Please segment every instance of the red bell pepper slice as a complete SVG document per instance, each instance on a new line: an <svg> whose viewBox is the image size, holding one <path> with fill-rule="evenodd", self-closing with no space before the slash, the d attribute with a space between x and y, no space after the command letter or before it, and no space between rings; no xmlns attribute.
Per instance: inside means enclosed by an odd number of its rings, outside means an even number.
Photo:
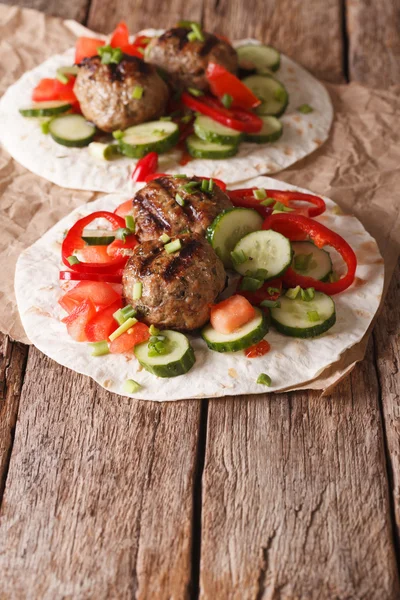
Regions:
<svg viewBox="0 0 400 600"><path fill-rule="evenodd" d="M84 58L89 58L98 55L98 48L105 45L105 41L99 39L88 37L79 37L76 42L75 49L75 64L81 63Z"/></svg>
<svg viewBox="0 0 400 600"><path fill-rule="evenodd" d="M118 284L122 282L122 268L113 273L89 273L69 271L60 271L59 276L60 281L82 281L103 282L114 283Z"/></svg>
<svg viewBox="0 0 400 600"><path fill-rule="evenodd" d="M303 289L312 287L316 290L330 295L334 295L347 289L354 282L357 264L357 259L353 250L350 246L340 235L318 222L301 215L290 213L280 213L270 216L266 219L263 225L263 229L270 229L286 235L288 230L287 225L291 227L294 232L300 232L307 235L315 244L317 247L321 248L326 245L333 247L341 256L346 264L347 268L347 273L336 282L323 282L310 277L298 274L289 266L283 277L283 283L289 287L295 287L299 284ZM291 235L287 236L293 241Z"/></svg>
<svg viewBox="0 0 400 600"><path fill-rule="evenodd" d="M147 177L152 174L156 173L158 165L158 154L155 152L150 152L140 159L138 161L132 173L131 177L132 181L137 182L145 182Z"/></svg>
<svg viewBox="0 0 400 600"><path fill-rule="evenodd" d="M221 100L223 96L227 94L232 97L232 106L249 110L253 109L262 103L259 99L243 82L221 65L211 62L207 65L206 76L210 86L211 92Z"/></svg>
<svg viewBox="0 0 400 600"><path fill-rule="evenodd" d="M325 212L326 205L323 199L315 195L293 191L286 191L269 189L265 189L268 198L272 198L277 201L292 209L298 214L302 214L309 217L315 217ZM253 187L243 189L229 190L228 194L231 200L234 205L249 208L253 208L266 216L272 212L273 208L273 204L265 208L260 201L254 197L254 192L257 188ZM299 207L295 202L306 202L311 204L311 207Z"/></svg>
<svg viewBox="0 0 400 600"><path fill-rule="evenodd" d="M138 35L134 40L134 45L139 47L144 48L148 45L151 40L151 37L144 35Z"/></svg>
<svg viewBox="0 0 400 600"><path fill-rule="evenodd" d="M132 56L143 59L143 53L140 48L134 44L128 44L121 47L122 52L127 55Z"/></svg>
<svg viewBox="0 0 400 600"><path fill-rule="evenodd" d="M96 342L106 340L111 334L111 333L117 329L118 324L112 315L119 309L122 308L122 299L120 298L112 304L96 313L96 315L85 325L85 334L89 342Z"/></svg>
<svg viewBox="0 0 400 600"><path fill-rule="evenodd" d="M75 251L85 248L89 248L81 237L84 229L86 227L95 220L100 218L104 218L112 225L112 229L125 228L125 221L117 215L106 211L98 211L78 220L71 228L68 232L62 244L62 259L64 264L74 271L85 273L111 273L122 267L128 258L121 256L115 257L103 262L94 264L90 262L81 262L71 265L68 260L70 256L74 255Z"/></svg>
<svg viewBox="0 0 400 600"><path fill-rule="evenodd" d="M270 344L265 340L261 340L261 341L245 350L245 354L247 358L256 358L262 356L263 356L269 352L271 348Z"/></svg>
<svg viewBox="0 0 400 600"><path fill-rule="evenodd" d="M124 250L131 249L135 248L139 243L137 239L134 235L129 235L131 236L127 236L125 241L117 239L112 242L108 245L106 249L107 255L112 257L121 256L125 256L126 259L129 256L126 254L124 254Z"/></svg>
<svg viewBox="0 0 400 600"><path fill-rule="evenodd" d="M132 199L130 199L122 203L115 209L114 214L115 214L123 218L124 218L129 215L133 215L133 210Z"/></svg>
<svg viewBox="0 0 400 600"><path fill-rule="evenodd" d="M263 123L260 117L250 112L240 108L226 109L219 100L211 96L207 95L199 97L195 97L184 91L181 97L183 104L192 110L205 115L226 126L241 132L256 133L261 130Z"/></svg>
<svg viewBox="0 0 400 600"><path fill-rule="evenodd" d="M116 48L126 46L129 44L129 32L127 24L123 21L119 22L111 36L110 45L112 48Z"/></svg>

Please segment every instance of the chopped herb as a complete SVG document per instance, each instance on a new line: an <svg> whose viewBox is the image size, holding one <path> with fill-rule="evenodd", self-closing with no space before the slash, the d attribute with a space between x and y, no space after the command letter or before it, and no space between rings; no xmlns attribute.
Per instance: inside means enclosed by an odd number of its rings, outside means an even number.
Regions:
<svg viewBox="0 0 400 600"><path fill-rule="evenodd" d="M267 269L259 268L256 272L251 274L254 277L261 280L265 281L268 277L268 271Z"/></svg>
<svg viewBox="0 0 400 600"><path fill-rule="evenodd" d="M196 24L200 27L200 24L194 21L186 20L182 20L178 22L177 26L183 28L192 28L192 26Z"/></svg>
<svg viewBox="0 0 400 600"><path fill-rule="evenodd" d="M185 124L187 124L192 120L193 116L194 115L188 114L186 115L185 115L181 118L181 122Z"/></svg>
<svg viewBox="0 0 400 600"><path fill-rule="evenodd" d="M182 188L185 192L190 193L196 188L200 186L200 182L196 181L191 181L183 186Z"/></svg>
<svg viewBox="0 0 400 600"><path fill-rule="evenodd" d="M276 199L266 197L266 199L262 200L260 204L263 206L269 206L277 201L274 200Z"/></svg>
<svg viewBox="0 0 400 600"><path fill-rule="evenodd" d="M268 287L267 289L267 293L272 296L272 295L279 294L280 294L280 289L272 287Z"/></svg>
<svg viewBox="0 0 400 600"><path fill-rule="evenodd" d="M125 227L126 228L120 228L115 231L115 239L117 239L123 241L125 244L126 238L127 236L132 235L132 230L129 229Z"/></svg>
<svg viewBox="0 0 400 600"><path fill-rule="evenodd" d="M287 212L291 212L295 209L290 208L286 206L282 203L280 202L276 202L274 206L274 210L273 210L272 214L283 213Z"/></svg>
<svg viewBox="0 0 400 600"><path fill-rule="evenodd" d="M269 375L265 374L266 373L262 373L258 376L257 381L257 383L260 384L265 385L269 387L271 386L272 381Z"/></svg>
<svg viewBox="0 0 400 600"><path fill-rule="evenodd" d="M137 324L137 319L133 317L130 317L123 323L109 336L109 341L113 341L131 328L136 322Z"/></svg>
<svg viewBox="0 0 400 600"><path fill-rule="evenodd" d="M42 122L41 123L41 130L43 134L47 135L49 132L49 126L52 119L48 119Z"/></svg>
<svg viewBox="0 0 400 600"><path fill-rule="evenodd" d="M225 108L229 109L231 106L233 101L233 97L229 94L226 93L222 96L221 101L222 103Z"/></svg>
<svg viewBox="0 0 400 600"><path fill-rule="evenodd" d="M136 393L142 386L139 383L132 379L129 379L124 382L123 390L125 393L132 394Z"/></svg>
<svg viewBox="0 0 400 600"><path fill-rule="evenodd" d="M209 184L207 179L203 179L201 183L201 190L204 192L208 192L209 190Z"/></svg>
<svg viewBox="0 0 400 600"><path fill-rule="evenodd" d="M143 95L144 89L142 86L135 86L133 89L131 96L134 99L141 99Z"/></svg>
<svg viewBox="0 0 400 600"><path fill-rule="evenodd" d="M159 334L160 332L161 331L157 328L152 324L151 324L149 328L149 332L151 336L155 336Z"/></svg>
<svg viewBox="0 0 400 600"><path fill-rule="evenodd" d="M170 121L172 120L172 116L163 116L158 119L161 121Z"/></svg>
<svg viewBox="0 0 400 600"><path fill-rule="evenodd" d="M260 303L260 306L267 308L280 308L281 304L279 300L266 300L268 299L264 300Z"/></svg>
<svg viewBox="0 0 400 600"><path fill-rule="evenodd" d="M152 131L153 135L164 136L166 133L166 131L161 129L156 129Z"/></svg>
<svg viewBox="0 0 400 600"><path fill-rule="evenodd" d="M297 109L297 111L301 113L306 114L312 113L314 109L308 104L301 104Z"/></svg>
<svg viewBox="0 0 400 600"><path fill-rule="evenodd" d="M319 313L315 310L313 310L307 312L307 315L310 322L316 322L320 321L320 317Z"/></svg>
<svg viewBox="0 0 400 600"><path fill-rule="evenodd" d="M181 248L181 242L179 239L173 240L175 241L170 242L164 246L165 249L168 254L174 253L180 250Z"/></svg>
<svg viewBox="0 0 400 600"><path fill-rule="evenodd" d="M145 51L143 48L139 47L137 47L138 52L143 55L144 55Z"/></svg>
<svg viewBox="0 0 400 600"><path fill-rule="evenodd" d="M265 189L257 189L253 191L253 196L258 200L263 200L267 198L267 195Z"/></svg>
<svg viewBox="0 0 400 600"><path fill-rule="evenodd" d="M312 301L314 299L315 295L315 289L313 288L308 288L306 289L301 289L301 299L306 302Z"/></svg>
<svg viewBox="0 0 400 600"><path fill-rule="evenodd" d="M199 24L195 22L194 21L191 25L192 32L188 34L188 39L191 41L197 40L203 42L206 40Z"/></svg>
<svg viewBox="0 0 400 600"><path fill-rule="evenodd" d="M67 260L71 266L72 265L79 264L80 262L80 261L76 256L72 255L68 257Z"/></svg>
<svg viewBox="0 0 400 600"><path fill-rule="evenodd" d="M117 130L112 133L112 134L114 138L118 140L123 138L125 134L125 132L121 130Z"/></svg>
<svg viewBox="0 0 400 600"><path fill-rule="evenodd" d="M242 264L248 260L248 258L246 254L245 254L243 250L239 250L237 251L232 251L230 254L233 263L237 266Z"/></svg>
<svg viewBox="0 0 400 600"><path fill-rule="evenodd" d="M175 199L178 205L182 207L185 206L185 201L180 194L177 193L175 196Z"/></svg>
<svg viewBox="0 0 400 600"><path fill-rule="evenodd" d="M148 356L151 357L167 354L169 350L168 345L168 341L166 337L158 335L159 336L152 336L149 341L148 346Z"/></svg>
<svg viewBox="0 0 400 600"><path fill-rule="evenodd" d="M132 232L133 233L135 232L136 224L135 226L135 221L133 217L134 216L129 215L125 217L125 220L126 228Z"/></svg>
<svg viewBox="0 0 400 600"><path fill-rule="evenodd" d="M211 193L212 193L214 186L214 182L212 178L208 180L208 192Z"/></svg>
<svg viewBox="0 0 400 600"><path fill-rule="evenodd" d="M279 102L284 102L286 99L287 95L285 90L281 88L278 88L274 93L274 99Z"/></svg>
<svg viewBox="0 0 400 600"><path fill-rule="evenodd" d="M240 289L243 291L255 291L261 288L263 284L263 281L257 278L248 276L244 276L242 280L240 285Z"/></svg>
<svg viewBox="0 0 400 600"><path fill-rule="evenodd" d="M106 65L111 64L117 64L121 61L123 57L123 53L121 48L113 48L109 45L101 47L98 48L98 53L101 58L101 62Z"/></svg>
<svg viewBox="0 0 400 600"><path fill-rule="evenodd" d="M204 92L195 88L190 87L187 91L192 95L196 97L199 97L204 95Z"/></svg>
<svg viewBox="0 0 400 600"><path fill-rule="evenodd" d="M290 288L287 290L285 295L289 298L294 300L295 299L296 299L301 290L300 285L299 285L294 288Z"/></svg>
<svg viewBox="0 0 400 600"><path fill-rule="evenodd" d="M160 241L164 244L168 243L171 239L166 233L164 233L159 237Z"/></svg>
<svg viewBox="0 0 400 600"><path fill-rule="evenodd" d="M122 325L128 319L136 316L136 310L129 304L123 308L118 310L113 314L113 318L116 320L119 325Z"/></svg>
<svg viewBox="0 0 400 600"><path fill-rule="evenodd" d="M69 80L69 78L62 72L58 70L57 69L56 78L56 79L62 83L63 84L68 84Z"/></svg>
<svg viewBox="0 0 400 600"><path fill-rule="evenodd" d="M109 354L109 348L108 343L105 339L105 341L101 341L88 344L93 350L91 354L93 356L102 356L108 354Z"/></svg>
<svg viewBox="0 0 400 600"><path fill-rule="evenodd" d="M132 296L134 300L139 300L142 296L142 283L140 282L135 282L133 286L133 291Z"/></svg>
<svg viewBox="0 0 400 600"><path fill-rule="evenodd" d="M313 256L312 252L308 254L296 254L294 258L294 266L296 270L305 271L309 270L310 264Z"/></svg>

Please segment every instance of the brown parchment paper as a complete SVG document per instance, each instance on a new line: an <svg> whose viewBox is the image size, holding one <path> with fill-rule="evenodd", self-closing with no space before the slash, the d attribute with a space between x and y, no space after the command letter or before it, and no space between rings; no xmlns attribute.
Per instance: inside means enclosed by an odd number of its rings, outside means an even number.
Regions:
<svg viewBox="0 0 400 600"><path fill-rule="evenodd" d="M399 86L386 90L371 90L355 84L344 86L327 85L334 104L335 116L330 138L318 151L275 176L280 179L330 197L338 203L344 211L355 214L378 242L385 264L385 292L399 254L400 242L400 137L398 125L400 114ZM16 340L28 343L18 315L13 287L15 264L19 253L76 206L96 198L99 194L64 189L56 186L30 173L13 161L4 149L0 148L0 330ZM75 33L84 28L75 23L63 21L32 10L0 5L0 53L8 59L0 63L0 95L27 70L32 68L53 54L64 50L75 43ZM363 358L367 341L367 335L360 343L344 354L339 362L333 365L314 381L305 383L303 387L328 391L353 368L355 362Z"/></svg>

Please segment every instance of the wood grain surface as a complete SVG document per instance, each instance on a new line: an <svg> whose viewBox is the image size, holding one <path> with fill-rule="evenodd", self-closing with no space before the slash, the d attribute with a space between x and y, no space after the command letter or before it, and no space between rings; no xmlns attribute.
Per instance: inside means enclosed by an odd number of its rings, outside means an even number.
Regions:
<svg viewBox="0 0 400 600"><path fill-rule="evenodd" d="M90 0L18 0L17 2L13 0L2 0L2 3L9 5L17 5L24 8L30 8L65 19L73 19L81 22L85 21L90 2Z"/></svg>

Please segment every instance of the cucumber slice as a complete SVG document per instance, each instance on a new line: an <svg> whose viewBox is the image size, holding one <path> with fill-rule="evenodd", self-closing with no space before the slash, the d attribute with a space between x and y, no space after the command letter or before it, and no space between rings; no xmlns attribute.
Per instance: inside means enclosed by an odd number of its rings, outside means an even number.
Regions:
<svg viewBox="0 0 400 600"><path fill-rule="evenodd" d="M238 242L234 248L235 253L243 253L248 259L239 265L235 265L235 270L243 275L250 273L256 276L258 270L266 270L268 279L276 278L283 274L290 265L292 260L292 251L290 241L285 237L279 233L272 230L263 230L250 233L245 236Z"/></svg>
<svg viewBox="0 0 400 600"><path fill-rule="evenodd" d="M222 261L226 268L232 268L233 265L230 253L236 245L239 240L248 233L260 230L262 226L263 219L259 213L253 209L239 208L227 209L218 215L207 229L206 234L206 238Z"/></svg>
<svg viewBox="0 0 400 600"><path fill-rule="evenodd" d="M107 144L99 142L90 142L88 149L89 153L92 157L97 159L102 160L108 161L115 157L119 154L119 146L116 144Z"/></svg>
<svg viewBox="0 0 400 600"><path fill-rule="evenodd" d="M249 44L251 45L245 45L237 48L237 52L239 60L239 68L247 70L255 69L257 73L262 73L269 70L272 71L278 71L280 64L280 54L278 50L271 46Z"/></svg>
<svg viewBox="0 0 400 600"><path fill-rule="evenodd" d="M318 280L324 280L329 276L332 271L332 261L328 252L315 246L312 242L304 241L302 242L292 242L292 248L294 255L291 267L299 274L311 277ZM304 257L302 261L299 256Z"/></svg>
<svg viewBox="0 0 400 600"><path fill-rule="evenodd" d="M70 114L54 118L49 124L49 132L55 142L68 147L81 147L86 146L92 141L96 131L96 127L92 124L86 121L83 116L76 114Z"/></svg>
<svg viewBox="0 0 400 600"><path fill-rule="evenodd" d="M188 151L191 156L196 158L217 159L222 159L234 156L238 150L238 144L219 144L202 140L195 135L190 135L186 141Z"/></svg>
<svg viewBox="0 0 400 600"><path fill-rule="evenodd" d="M130 127L125 130L123 136L119 141L119 143L122 153L131 158L140 158L150 152L156 152L159 154L166 152L172 148L179 140L179 126L171 121L153 121Z"/></svg>
<svg viewBox="0 0 400 600"><path fill-rule="evenodd" d="M219 352L234 352L243 350L262 340L268 332L268 323L265 315L260 309L255 308L256 314L254 318L246 324L239 328L231 334L223 334L218 332L209 324L202 328L201 335L210 349Z"/></svg>
<svg viewBox="0 0 400 600"><path fill-rule="evenodd" d="M61 114L71 109L71 104L67 102L63 101L56 100L54 101L40 102L32 104L32 106L30 107L19 109L20 114L25 117L46 117Z"/></svg>
<svg viewBox="0 0 400 600"><path fill-rule="evenodd" d="M91 230L87 229L83 231L82 238L88 245L107 245L113 242L115 238L115 234L112 233L112 231L106 229L106 230L97 229Z"/></svg>
<svg viewBox="0 0 400 600"><path fill-rule="evenodd" d="M208 142L213 142L219 144L238 144L242 138L242 134L234 129L227 127L208 117L203 115L198 115L194 122L194 130L197 136L201 139Z"/></svg>
<svg viewBox="0 0 400 600"><path fill-rule="evenodd" d="M325 332L335 324L336 320L335 305L331 297L321 292L315 292L314 300L307 302L299 298L291 299L286 296L280 297L280 308L270 308L271 322L279 332L285 335L296 337L305 338L315 337ZM315 320L310 320L310 313L320 317Z"/></svg>
<svg viewBox="0 0 400 600"><path fill-rule="evenodd" d="M256 108L256 113L260 115L270 115L278 117L284 113L287 107L289 99L288 94L283 84L273 77L266 75L252 75L243 79L243 83L252 90L252 91L263 103Z"/></svg>
<svg viewBox="0 0 400 600"><path fill-rule="evenodd" d="M144 342L136 346L134 350L135 355L139 362L146 370L159 377L173 377L185 374L190 370L195 363L195 355L187 337L181 333L170 330L163 330L162 335L166 337L169 343L170 351L166 354L153 357L148 357L148 342Z"/></svg>
<svg viewBox="0 0 400 600"><path fill-rule="evenodd" d="M263 126L259 133L249 134L245 134L245 140L251 142L260 144L273 142L279 139L283 132L283 126L281 122L276 117L272 116L262 116Z"/></svg>

